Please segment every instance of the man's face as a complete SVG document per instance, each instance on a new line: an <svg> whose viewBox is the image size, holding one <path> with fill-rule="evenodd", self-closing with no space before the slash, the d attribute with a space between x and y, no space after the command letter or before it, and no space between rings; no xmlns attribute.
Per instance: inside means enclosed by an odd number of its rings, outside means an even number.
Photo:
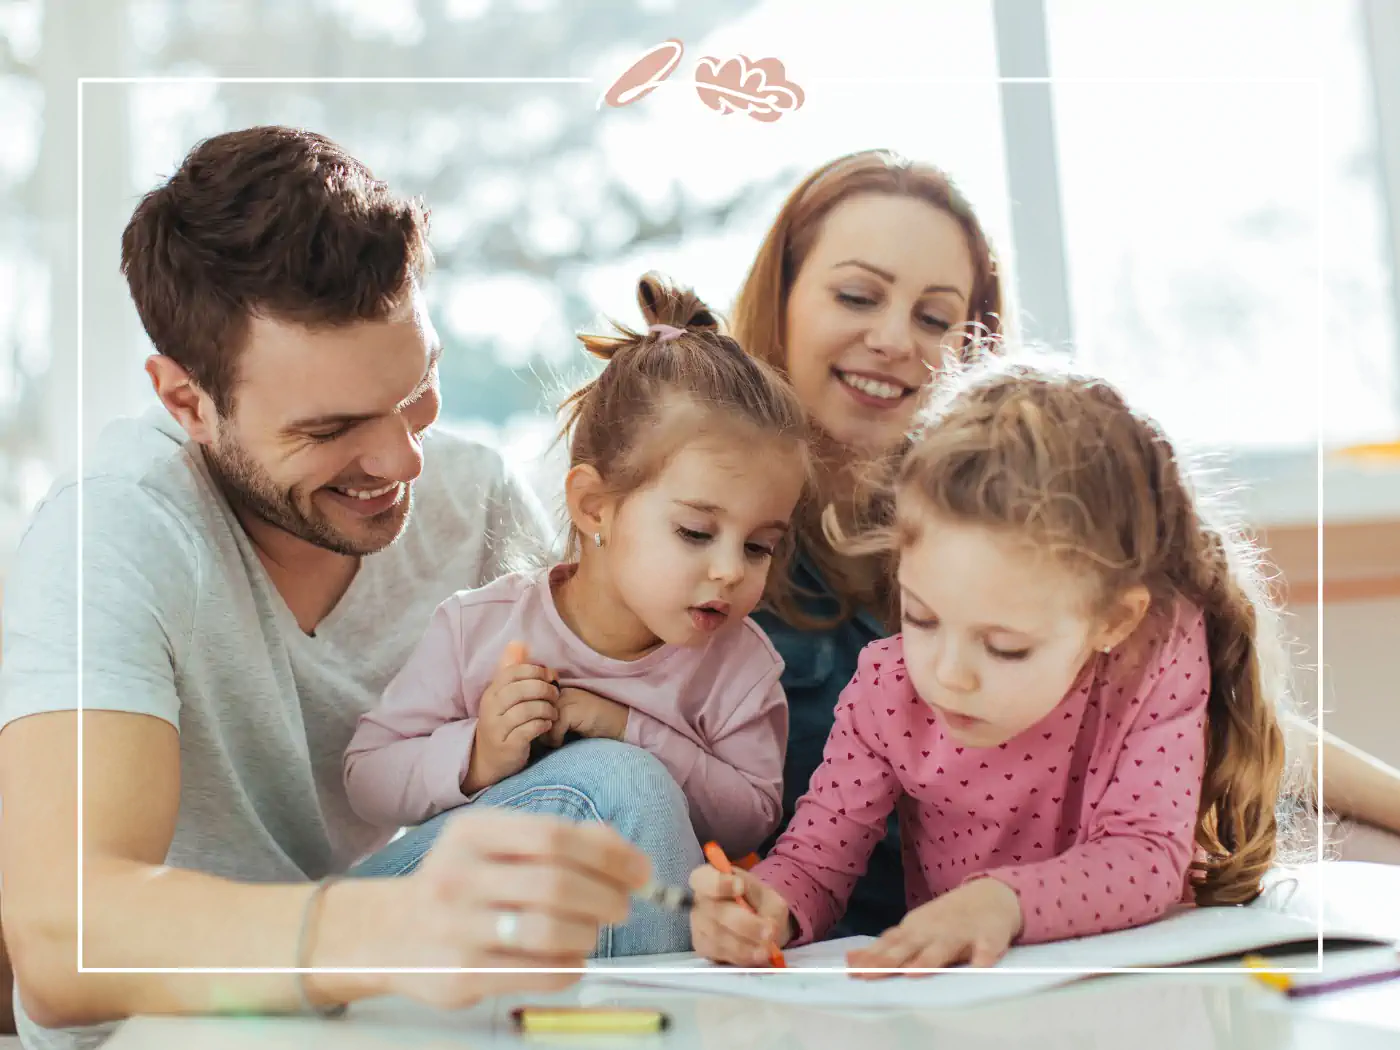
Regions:
<svg viewBox="0 0 1400 1050"><path fill-rule="evenodd" d="M205 452L234 507L317 547L353 557L373 553L390 545L403 530L411 505L411 485L422 469L421 434L436 418L440 407L437 362L441 347L417 288L400 309L384 321L357 321L340 327L312 329L290 322L254 317L239 361L232 413L219 421L217 440Z"/></svg>

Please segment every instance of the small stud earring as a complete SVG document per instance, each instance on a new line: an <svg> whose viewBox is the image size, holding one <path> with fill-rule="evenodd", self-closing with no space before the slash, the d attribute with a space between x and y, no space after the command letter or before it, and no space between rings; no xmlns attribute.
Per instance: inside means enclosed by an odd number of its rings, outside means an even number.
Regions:
<svg viewBox="0 0 1400 1050"><path fill-rule="evenodd" d="M603 539L600 532L595 532L593 535L593 540L595 547L601 548L603 545Z"/></svg>
<svg viewBox="0 0 1400 1050"><path fill-rule="evenodd" d="M1103 646L1100 651L1107 656L1111 651L1112 646Z"/></svg>

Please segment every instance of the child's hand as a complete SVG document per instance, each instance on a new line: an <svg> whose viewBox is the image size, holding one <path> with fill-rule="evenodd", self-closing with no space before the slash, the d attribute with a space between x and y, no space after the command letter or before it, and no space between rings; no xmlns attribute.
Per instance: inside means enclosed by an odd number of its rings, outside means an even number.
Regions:
<svg viewBox="0 0 1400 1050"><path fill-rule="evenodd" d="M696 900L691 915L692 940L695 952L713 961L744 966L763 966L769 963L769 943L782 948L792 937L789 908L783 897L751 874L738 870L727 876L712 866L704 865L694 870L689 881ZM739 890L755 911L751 912L736 901Z"/></svg>
<svg viewBox="0 0 1400 1050"><path fill-rule="evenodd" d="M1009 886L993 877L981 877L960 886L911 911L899 925L887 931L869 946L847 953L848 967L898 967L939 968L966 962L973 966L992 966L1002 957L1023 926L1019 898ZM886 974L863 974L855 976L870 979L892 975Z"/></svg>
<svg viewBox="0 0 1400 1050"><path fill-rule="evenodd" d="M511 643L505 650L495 677L482 697L467 773L462 784L463 794L472 794L520 771L527 764L531 742L548 731L557 721L556 702L559 690L553 683L554 674L550 669L525 662L528 655L521 643Z"/></svg>
<svg viewBox="0 0 1400 1050"><path fill-rule="evenodd" d="M548 733L547 742L553 747L562 746L566 733L573 731L585 737L622 740L625 734L629 709L623 705L583 689L572 687L562 687L556 700L557 718Z"/></svg>

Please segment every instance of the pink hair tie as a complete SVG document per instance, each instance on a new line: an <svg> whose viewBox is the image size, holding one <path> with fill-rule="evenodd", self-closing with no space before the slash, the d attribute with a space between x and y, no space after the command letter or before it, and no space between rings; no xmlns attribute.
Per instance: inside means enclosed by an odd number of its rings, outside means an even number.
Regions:
<svg viewBox="0 0 1400 1050"><path fill-rule="evenodd" d="M675 339L685 334L685 329L666 324L657 323L650 326L649 333L654 333L658 335L658 342L667 342Z"/></svg>

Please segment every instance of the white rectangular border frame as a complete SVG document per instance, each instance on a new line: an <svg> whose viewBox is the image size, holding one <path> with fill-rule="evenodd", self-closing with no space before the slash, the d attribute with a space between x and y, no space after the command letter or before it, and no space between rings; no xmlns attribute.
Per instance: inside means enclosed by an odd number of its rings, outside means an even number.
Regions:
<svg viewBox="0 0 1400 1050"><path fill-rule="evenodd" d="M425 77L150 77L81 77L77 79L77 198L76 202L77 346L76 362L78 435L77 460L77 637L78 655L77 746L77 968L79 973L130 974L421 974L541 972L532 968L354 967L89 967L83 963L84 921L84 727L82 693L83 671L83 438L83 293L84 87L89 84L211 83L224 84L300 84L347 83L468 85L473 84L595 84L588 78ZM1317 91L1318 346L1325 338L1325 199L1324 195L1325 91L1321 77L1256 78L1244 77L1186 77L1107 78L1052 77L960 77L814 78L803 83L828 85L1041 83L1148 84L1312 83ZM1325 857L1323 769L1324 689L1324 600L1318 599L1317 861ZM1100 968L1008 967L996 971L1012 974L1059 974L1083 976L1111 973L1238 974L1251 972L1243 967L1175 967ZM1322 427L1325 385L1324 355L1319 352L1317 386L1318 435L1317 440L1317 549L1319 590L1323 583L1324 523L1324 456ZM1319 892L1315 965L1311 967L1279 967L1275 972L1290 974L1320 974L1323 960L1323 891ZM643 967L609 968L605 971L586 968L561 968L547 972L627 974L648 974L655 970ZM967 972L963 967L867 971L912 973ZM710 967L678 967L667 972L703 974L715 972ZM809 973L851 973L847 968L825 967L794 971ZM725 968L726 973L774 973L770 968ZM668 81L660 87L690 86L683 81Z"/></svg>

